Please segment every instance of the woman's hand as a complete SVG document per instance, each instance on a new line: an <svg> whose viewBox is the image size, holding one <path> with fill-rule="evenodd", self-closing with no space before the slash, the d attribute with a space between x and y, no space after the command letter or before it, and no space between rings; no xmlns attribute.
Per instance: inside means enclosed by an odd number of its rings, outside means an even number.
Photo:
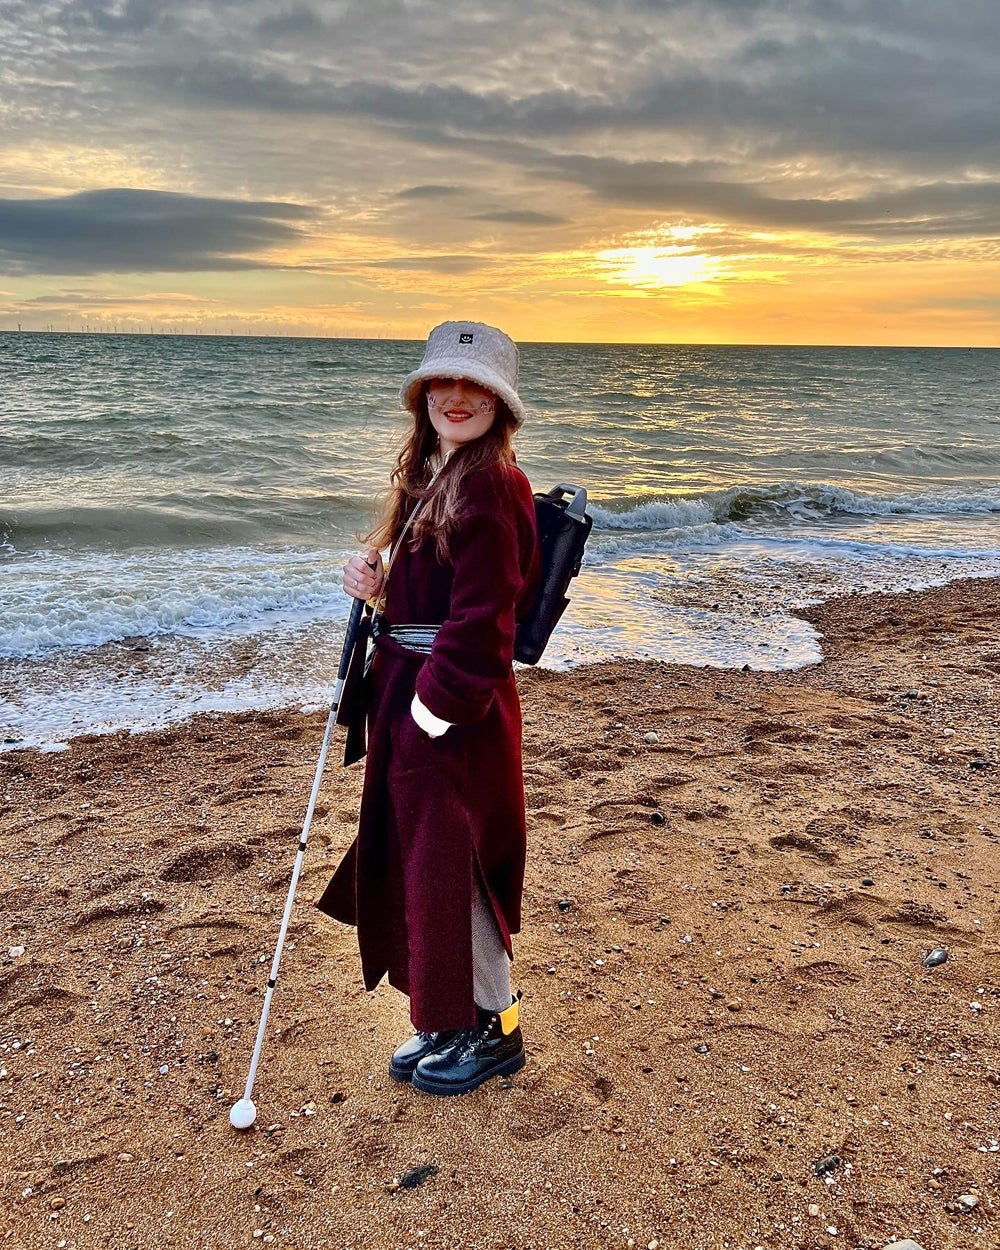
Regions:
<svg viewBox="0 0 1000 1250"><path fill-rule="evenodd" d="M352 557L344 567L344 589L347 594L357 599L368 600L380 593L385 579L385 571L381 555L377 549L371 549L365 556L359 555Z"/></svg>

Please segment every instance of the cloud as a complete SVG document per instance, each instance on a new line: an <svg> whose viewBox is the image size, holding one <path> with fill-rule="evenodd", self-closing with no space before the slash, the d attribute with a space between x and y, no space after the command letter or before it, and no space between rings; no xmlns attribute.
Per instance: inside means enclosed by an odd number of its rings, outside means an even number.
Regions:
<svg viewBox="0 0 1000 1250"><path fill-rule="evenodd" d="M22 307L60 307L85 305L90 308L105 307L117 309L123 306L148 305L159 308L166 304L190 304L200 306L219 304L224 301L200 295L169 291L156 291L125 295L106 295L84 290L66 289L54 294L45 294L29 298L22 298L19 302Z"/></svg>
<svg viewBox="0 0 1000 1250"><path fill-rule="evenodd" d="M697 176L698 171L673 162L627 162L609 158L559 157L536 175L541 181L557 176L588 188L605 201L654 211L658 216L691 216L711 220L724 220L777 229L801 229L869 235L965 235L994 234L1000 217L1000 181L977 180L969 183L938 182L860 196L799 197L775 195L753 184Z"/></svg>
<svg viewBox="0 0 1000 1250"><path fill-rule="evenodd" d="M436 184L425 184L410 187L399 192L397 198L402 199L413 199L418 200L444 198L454 196L462 193L464 189L460 186Z"/></svg>
<svg viewBox="0 0 1000 1250"><path fill-rule="evenodd" d="M402 256L380 261L371 262L368 267L376 269L407 270L451 274L464 274L488 268L494 263L490 258L473 255L433 255L431 256Z"/></svg>
<svg viewBox="0 0 1000 1250"><path fill-rule="evenodd" d="M256 24L256 31L261 38L282 40L305 36L314 37L325 32L326 28L324 23L314 10L304 5L299 5L278 13L264 17Z"/></svg>
<svg viewBox="0 0 1000 1250"><path fill-rule="evenodd" d="M443 82L428 46L429 35L404 8L397 11L399 26L415 38L413 53L390 78L388 57L362 78L347 57L293 64L244 52L211 51L182 65L152 62L120 67L118 83L139 82L165 102L268 117L289 128L289 117L335 124L367 154L393 145L393 165L411 169L431 151L444 167L464 159L463 182L416 182L397 197L420 201L474 193L528 172L541 190L548 178L575 183L608 203L712 215L733 203L748 222L838 225L846 216L848 229L908 229L906 223L878 222L882 196L911 189L947 206L951 223L930 221L929 231L984 229L982 184L1000 180L1000 80L980 44L989 28L987 7L972 0L959 20L944 21L927 3L887 0L886 7L863 14L846 4L715 1L664 6L621 0L611 8L636 14L637 28L619 30L596 66L589 50L590 74L564 55L561 73L535 90L519 76L449 74ZM537 17L513 33L509 59L520 64ZM547 224L530 204L520 211L540 216L477 217L509 225ZM588 5L583 29L595 36L606 30L598 7ZM455 42L469 38L468 22L456 19ZM533 66L545 56L544 42L535 48ZM544 5L545 21L564 6ZM551 43L555 29L541 25Z"/></svg>
<svg viewBox="0 0 1000 1250"><path fill-rule="evenodd" d="M170 27L173 23L165 5L159 0L126 0L122 3L109 3L105 0L71 0L60 7L57 21L60 27L67 31L91 30L103 34L146 34L153 29L162 26Z"/></svg>
<svg viewBox="0 0 1000 1250"><path fill-rule="evenodd" d="M289 203L227 200L146 190L105 189L46 199L0 199L0 270L10 275L229 270L265 267L268 262L253 255L297 240L314 215L311 210Z"/></svg>
<svg viewBox="0 0 1000 1250"><path fill-rule="evenodd" d="M568 218L543 212L528 210L497 210L469 215L468 219L508 224L523 225L552 225L567 224Z"/></svg>

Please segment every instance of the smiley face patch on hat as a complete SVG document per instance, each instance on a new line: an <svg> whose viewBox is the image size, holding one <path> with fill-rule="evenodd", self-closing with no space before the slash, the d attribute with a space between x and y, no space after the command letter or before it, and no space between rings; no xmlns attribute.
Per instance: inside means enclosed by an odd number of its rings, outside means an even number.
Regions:
<svg viewBox="0 0 1000 1250"><path fill-rule="evenodd" d="M460 344L472 344L474 337L472 333L465 332L459 335L459 339L458 340Z"/></svg>

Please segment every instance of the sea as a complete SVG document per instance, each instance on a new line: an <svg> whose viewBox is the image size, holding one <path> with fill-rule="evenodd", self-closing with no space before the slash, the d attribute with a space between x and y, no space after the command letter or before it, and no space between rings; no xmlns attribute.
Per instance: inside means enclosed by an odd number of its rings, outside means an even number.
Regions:
<svg viewBox="0 0 1000 1250"><path fill-rule="evenodd" d="M59 748L73 735L160 727L199 713L282 706L311 709L327 703L349 604L340 586L341 567L371 525L408 420L397 404L399 381L421 360L421 342L182 335L0 333L0 739L5 747ZM844 593L924 588L957 579L1000 575L1000 349L588 345L528 343L521 348L521 394L530 415L517 440L518 461L538 492L562 485L584 486L595 526L571 602L542 662L556 668L616 657L650 657L692 665L775 670L817 663L823 638L794 611Z"/></svg>

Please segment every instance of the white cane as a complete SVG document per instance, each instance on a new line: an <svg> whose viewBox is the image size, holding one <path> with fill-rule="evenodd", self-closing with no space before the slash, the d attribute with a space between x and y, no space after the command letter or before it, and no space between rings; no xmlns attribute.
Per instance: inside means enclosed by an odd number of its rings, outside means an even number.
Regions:
<svg viewBox="0 0 1000 1250"><path fill-rule="evenodd" d="M229 1119L232 1127L242 1130L252 1126L256 1118L257 1111L251 1096L262 1048L271 1002L277 979L283 947L294 903L295 892L304 859L309 830L321 784L325 762L356 641L364 605L362 600L356 599L352 607L346 630L336 681L312 788L303 824L300 839L271 968L243 1097L232 1106Z"/></svg>

